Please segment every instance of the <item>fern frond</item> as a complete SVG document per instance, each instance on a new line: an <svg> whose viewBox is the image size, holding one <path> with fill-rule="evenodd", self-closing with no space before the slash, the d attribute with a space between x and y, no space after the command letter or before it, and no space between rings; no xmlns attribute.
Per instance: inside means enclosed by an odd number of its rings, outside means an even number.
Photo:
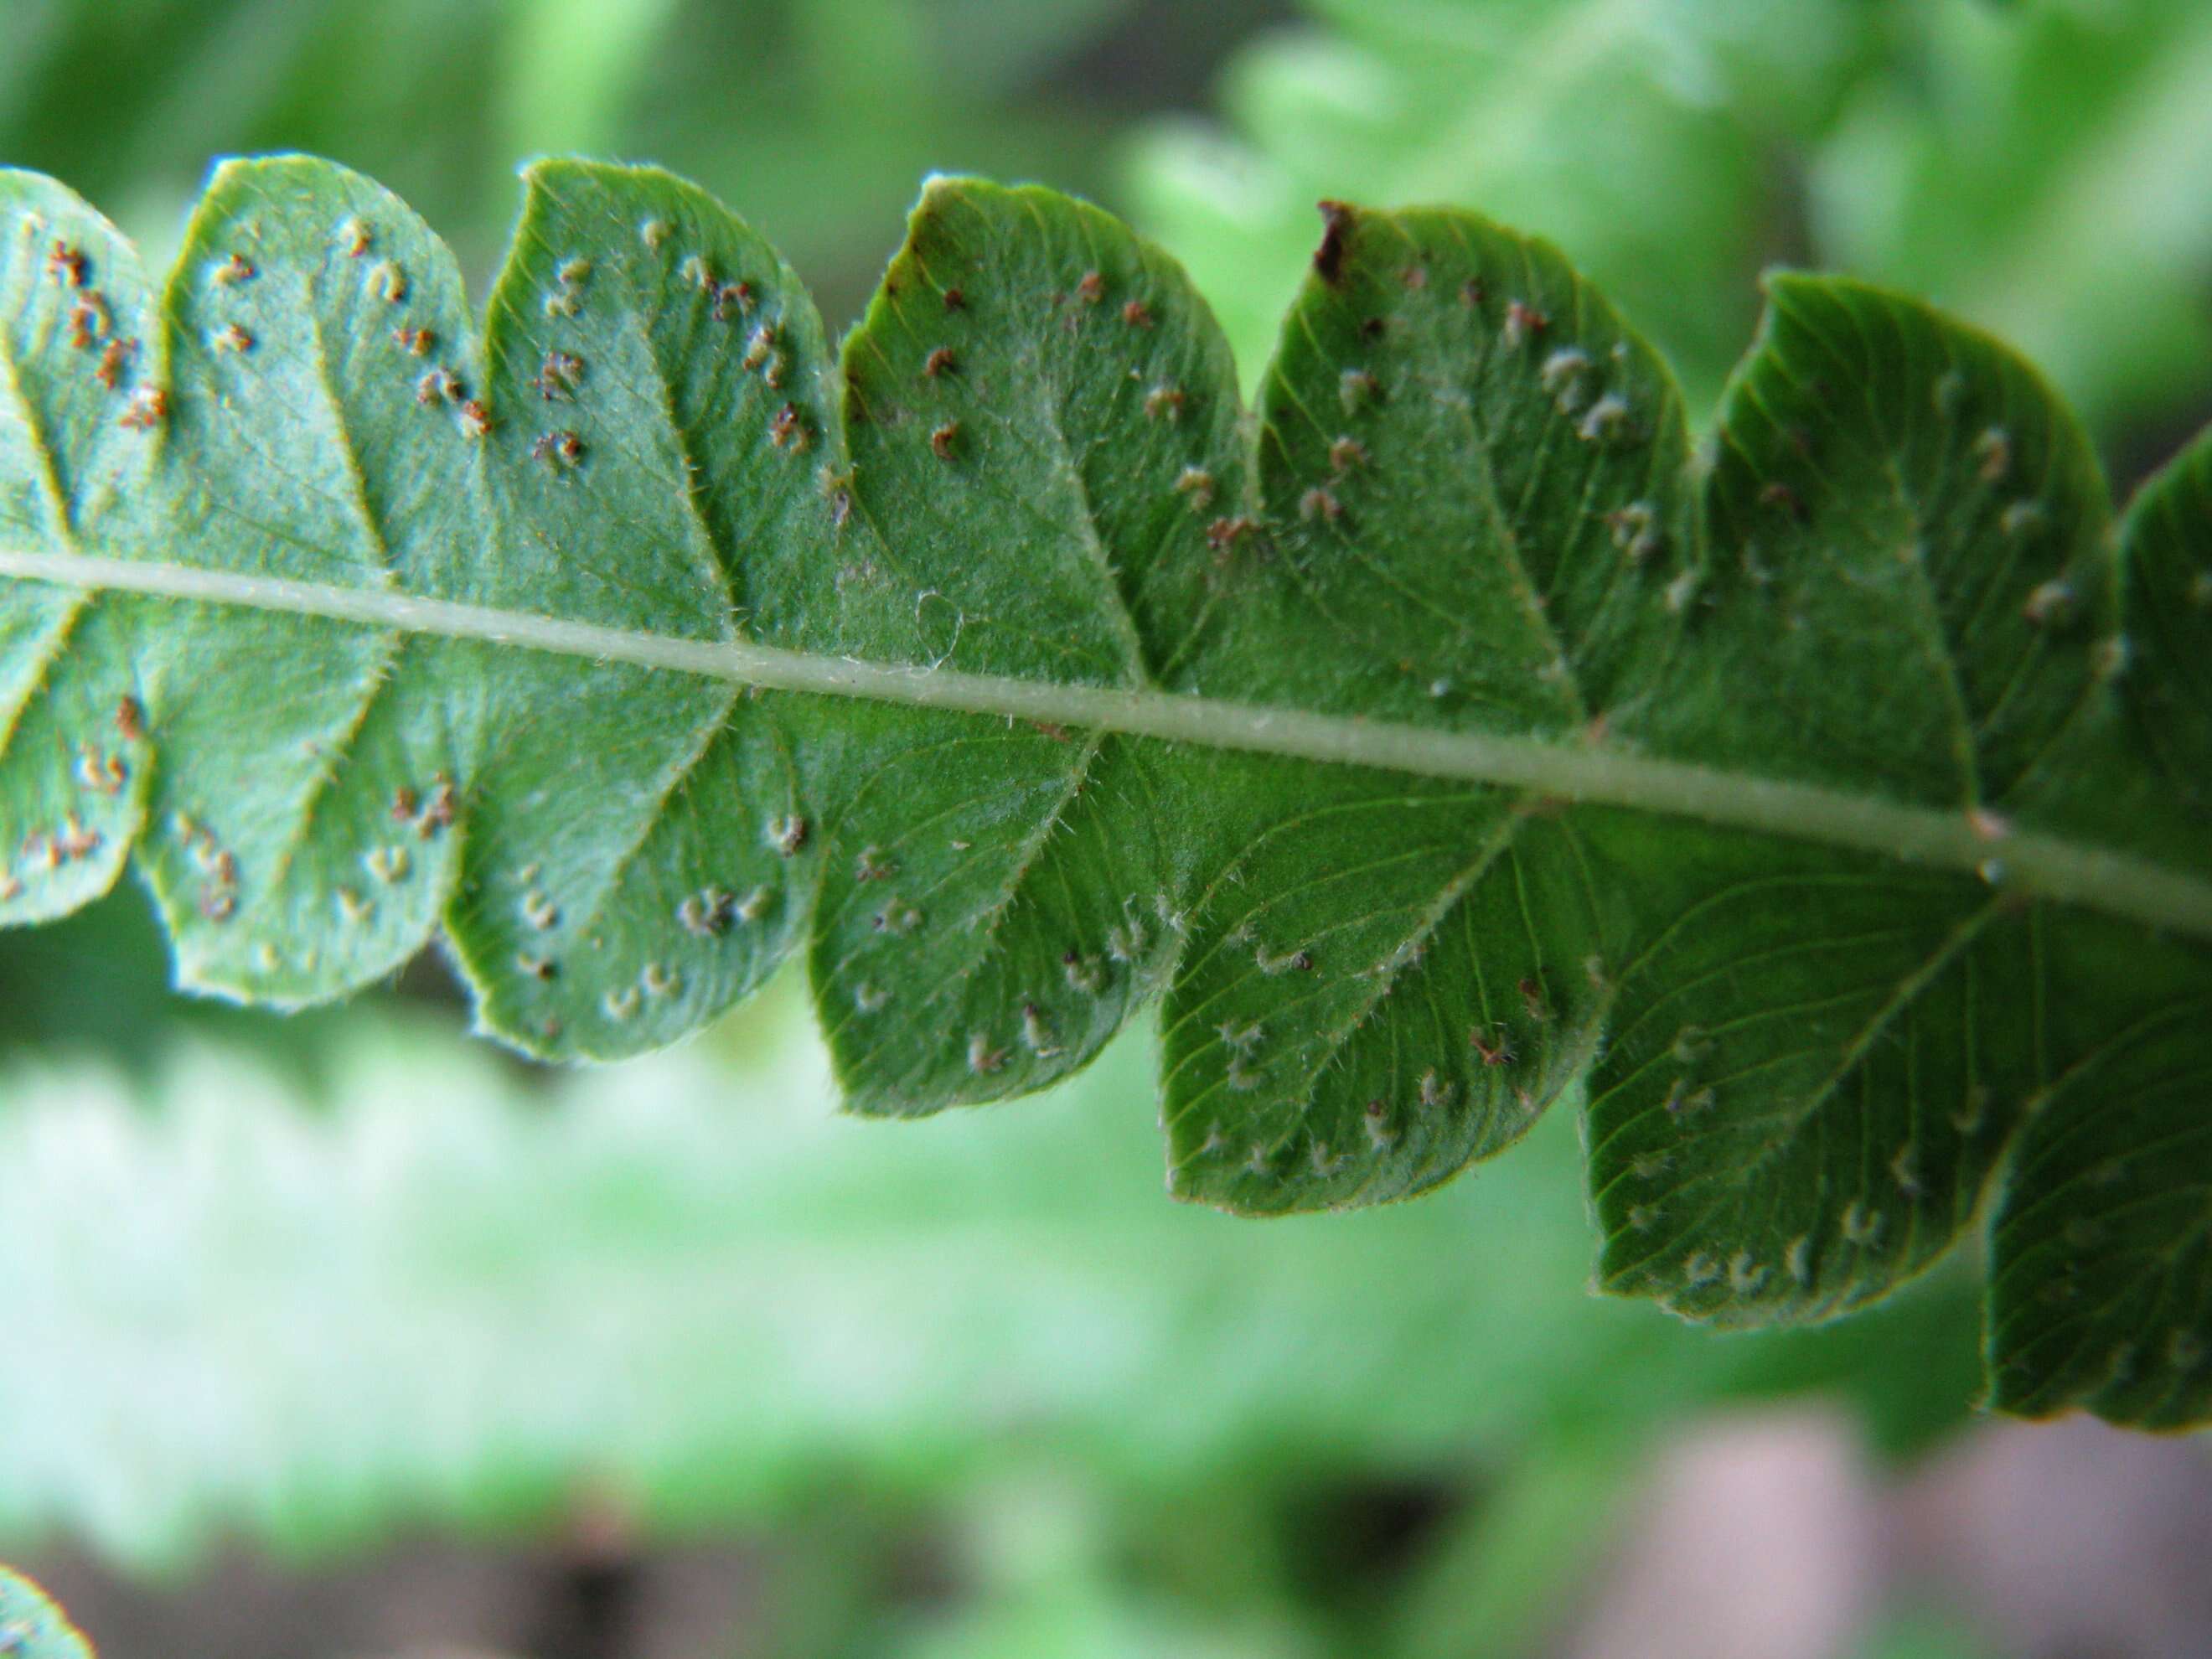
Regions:
<svg viewBox="0 0 2212 1659"><path fill-rule="evenodd" d="M860 1110L904 1115L1027 1092L1085 1064L1144 1002L1164 999L1162 1099L1176 1191L1251 1213L1367 1204L1418 1193L1513 1142L1559 1094L1584 1081L1604 1285L1727 1324L1824 1318L1883 1296L1945 1252L1997 1186L1990 1344L1997 1403L2166 1426L2212 1413L2212 1125L2203 1111L2212 921L2202 781L2212 759L2212 545L2203 444L2119 526L2080 428L2026 362L1920 304L1841 279L1784 275L1700 453L1670 370L1553 248L1461 212L1326 208L1327 232L1250 416L1213 319L1174 263L1102 212L1045 190L933 181L864 320L834 356L809 297L769 246L698 190L653 170L544 162L481 326L442 245L388 193L326 162L281 157L221 168L161 291L90 208L35 175L0 174L0 920L33 923L84 904L134 864L163 914L185 988L283 1007L344 995L441 938L470 979L487 1032L546 1058L616 1059L693 1030L802 945L842 1084Z"/></svg>

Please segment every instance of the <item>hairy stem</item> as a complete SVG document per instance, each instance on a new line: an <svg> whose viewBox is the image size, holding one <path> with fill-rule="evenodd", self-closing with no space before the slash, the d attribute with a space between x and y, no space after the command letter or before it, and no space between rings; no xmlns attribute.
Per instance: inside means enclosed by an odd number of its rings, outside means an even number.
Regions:
<svg viewBox="0 0 2212 1659"><path fill-rule="evenodd" d="M1522 790L1561 801L1627 808L1875 854L1923 866L2000 875L2006 889L2212 940L2212 883L2136 858L2048 835L1991 832L1956 813L1616 750L1259 707L1158 691L1068 684L817 656L741 641L689 640L375 590L107 557L0 551L0 576L295 614L422 635L484 641L600 661L617 661L780 690L985 714L1331 763L1354 764Z"/></svg>

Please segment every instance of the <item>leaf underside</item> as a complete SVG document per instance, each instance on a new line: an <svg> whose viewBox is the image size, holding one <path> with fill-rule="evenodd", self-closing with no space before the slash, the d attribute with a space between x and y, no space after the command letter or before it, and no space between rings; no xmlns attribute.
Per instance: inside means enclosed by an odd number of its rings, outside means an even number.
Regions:
<svg viewBox="0 0 2212 1659"><path fill-rule="evenodd" d="M438 940L471 983L485 1032L547 1059L616 1059L692 1031L799 949L852 1106L895 1115L1028 1092L1081 1066L1157 995L1172 1190L1248 1213L1364 1205L1418 1193L1513 1142L1562 1091L1583 1085L1602 1285L1729 1325L1809 1321L1862 1306L1929 1266L1988 1207L1993 1401L2167 1427L2212 1416L2212 1004L2205 834L2212 789L2212 440L2200 441L2118 522L2081 430L2025 362L1923 306L1849 282L1786 274L1699 449L1670 370L1553 249L1459 211L1327 209L1328 231L1251 412L1213 319L1174 263L1100 211L1045 190L933 180L868 313L839 349L775 251L699 190L657 171L555 161L531 167L520 228L480 321L441 243L376 185L321 161L283 156L220 167L161 290L106 222L51 179L0 173L0 921L29 925L82 906L132 865L165 918L185 988L287 1007L345 995ZM913 672L859 698L661 661L756 650ZM571 623L638 651L562 644Z"/></svg>
<svg viewBox="0 0 2212 1659"><path fill-rule="evenodd" d="M34 1583L0 1565L0 1654L13 1659L94 1659L93 1650L82 1633Z"/></svg>

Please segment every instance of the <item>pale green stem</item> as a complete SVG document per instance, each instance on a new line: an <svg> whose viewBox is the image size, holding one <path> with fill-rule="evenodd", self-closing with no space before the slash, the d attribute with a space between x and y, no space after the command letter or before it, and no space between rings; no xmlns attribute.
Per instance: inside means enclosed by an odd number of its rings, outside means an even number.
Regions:
<svg viewBox="0 0 2212 1659"><path fill-rule="evenodd" d="M1978 873L2014 890L2197 938L2212 939L2212 882L2119 853L1942 811L1613 750L1259 707L1161 691L1085 686L817 656L747 642L690 640L374 590L98 556L0 552L0 576L302 615L417 634L495 642L601 661L617 661L795 692L866 699L1492 785L1558 800L1626 808L1880 854L1917 865Z"/></svg>

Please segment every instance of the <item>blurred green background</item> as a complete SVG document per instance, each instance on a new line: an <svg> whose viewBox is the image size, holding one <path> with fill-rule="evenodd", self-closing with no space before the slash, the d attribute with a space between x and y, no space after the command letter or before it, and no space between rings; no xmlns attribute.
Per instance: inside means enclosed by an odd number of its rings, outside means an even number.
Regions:
<svg viewBox="0 0 2212 1659"><path fill-rule="evenodd" d="M1854 1322L1790 1336L1721 1337L1591 1296L1574 1111L1564 1106L1515 1154L1413 1206L1349 1217L1240 1224L1165 1200L1143 1033L1049 1097L913 1126L841 1121L796 988L787 986L682 1052L601 1073L534 1073L477 1043L436 962L346 1007L285 1021L175 1000L143 901L128 890L64 927L0 939L0 1553L44 1575L112 1659L821 1656L2150 1655L2212 1652L2212 1492L2197 1445L1978 1423L1971 1262ZM526 156L564 151L657 161L702 181L780 244L836 323L857 314L929 170L1037 179L1103 200L1187 262L1255 380L1316 236L1317 198L1461 204L1554 237L1670 352L1702 408L1751 334L1762 267L1801 263L1886 279L1995 327L2041 362L2081 411L2124 487L2212 407L2212 9L2198 0L0 0L0 161L58 174L164 258L215 155L305 148L374 173L444 230L479 284L497 262Z"/></svg>

